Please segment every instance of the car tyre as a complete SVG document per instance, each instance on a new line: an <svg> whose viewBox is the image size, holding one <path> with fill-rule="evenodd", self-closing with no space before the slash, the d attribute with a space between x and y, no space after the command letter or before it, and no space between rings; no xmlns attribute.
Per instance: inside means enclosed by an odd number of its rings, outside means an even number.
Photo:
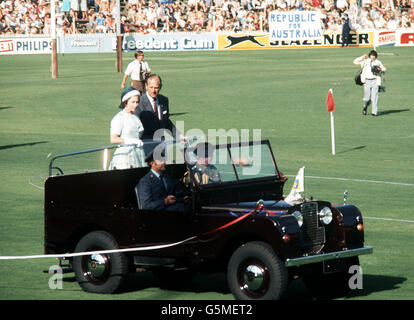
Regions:
<svg viewBox="0 0 414 320"><path fill-rule="evenodd" d="M227 271L227 280L229 288L236 299L243 300L251 300L255 299L262 300L278 300L283 296L288 284L288 272L283 262L278 257L270 246L266 243L257 241L253 241L242 245L233 253L229 261Z"/></svg>
<svg viewBox="0 0 414 320"><path fill-rule="evenodd" d="M113 293L119 290L124 282L129 270L129 266L128 259L124 253L119 253L101 254L97 254L73 257L73 268L77 281L83 290L89 292L105 294ZM118 244L112 235L104 231L94 231L84 236L78 243L74 252L82 252L108 250L118 249Z"/></svg>

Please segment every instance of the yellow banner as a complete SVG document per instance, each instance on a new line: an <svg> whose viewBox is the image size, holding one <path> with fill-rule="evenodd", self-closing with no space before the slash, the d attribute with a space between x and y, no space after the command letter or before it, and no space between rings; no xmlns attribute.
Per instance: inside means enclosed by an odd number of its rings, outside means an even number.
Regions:
<svg viewBox="0 0 414 320"><path fill-rule="evenodd" d="M279 49L284 48L288 49L297 48L317 48L340 47L342 44L342 35L339 33L324 33L321 40L277 41L269 44L269 35L264 33L260 33L256 34L234 34L224 35L222 34L218 35L218 50L224 51L229 50L256 50ZM352 33L350 35L350 47L373 47L373 32Z"/></svg>

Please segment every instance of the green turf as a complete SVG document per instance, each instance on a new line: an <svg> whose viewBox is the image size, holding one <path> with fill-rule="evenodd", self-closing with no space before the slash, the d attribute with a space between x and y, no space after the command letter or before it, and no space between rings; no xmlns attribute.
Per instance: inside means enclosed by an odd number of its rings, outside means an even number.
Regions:
<svg viewBox="0 0 414 320"><path fill-rule="evenodd" d="M261 138L270 140L280 169L289 176L294 175L301 166L306 166L305 175L396 182L414 184L414 107L413 48L379 47L379 58L388 69L386 79L387 93L380 93L379 104L380 117L362 116L362 88L355 85L353 79L358 67L352 64L353 59L369 51L362 48L298 50L253 51L246 52L145 53L151 69L163 77L163 93L169 97L172 121L185 120L185 131L196 127L207 133L207 129L261 129ZM109 145L109 122L119 109L121 74L116 73L115 54L69 54L59 57L59 79L51 79L50 57L45 55L0 56L0 174L1 178L0 217L0 255L28 255L43 253L43 191L30 184L40 185L47 174L47 156L56 154ZM115 295L93 295L82 291L70 273L64 276L63 290L50 290L48 284L50 276L41 272L57 262L53 259L19 261L0 261L0 299L232 299L222 275L199 275L188 285L176 291L160 287L160 283L148 272L132 276L127 292ZM414 223L368 219L365 221L366 245L374 245L374 254L361 257L364 279L364 289L353 293L351 299L414 299ZM414 187L365 182L328 180L305 178L306 196L341 203L345 188L350 192L349 202L358 206L366 217L414 220ZM330 155L330 138L329 115L326 110L325 100L329 88L333 88L335 101L336 155ZM311 296L300 281L294 281L287 292L287 299L307 299ZM124 54L124 67L133 58L133 54ZM292 184L292 177L286 185L285 194ZM398 54L394 56L381 54L390 52Z"/></svg>

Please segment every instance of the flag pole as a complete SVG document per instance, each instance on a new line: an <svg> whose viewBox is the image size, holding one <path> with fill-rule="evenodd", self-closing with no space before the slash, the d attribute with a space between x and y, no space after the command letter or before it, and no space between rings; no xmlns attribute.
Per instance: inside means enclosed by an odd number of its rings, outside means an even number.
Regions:
<svg viewBox="0 0 414 320"><path fill-rule="evenodd" d="M330 112L331 131L331 135L332 151L332 155L335 155L335 140L334 119L333 112Z"/></svg>
<svg viewBox="0 0 414 320"><path fill-rule="evenodd" d="M330 112L331 133L331 141L332 155L335 155L335 144L334 125L334 117L333 113L335 109L335 103L333 97L333 92L332 88L330 89L329 89L327 98L326 103L328 110L329 114Z"/></svg>

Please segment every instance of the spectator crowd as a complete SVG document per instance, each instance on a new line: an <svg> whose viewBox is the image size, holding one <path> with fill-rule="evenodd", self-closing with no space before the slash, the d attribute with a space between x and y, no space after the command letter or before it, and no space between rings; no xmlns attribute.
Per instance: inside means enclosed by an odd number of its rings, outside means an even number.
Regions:
<svg viewBox="0 0 414 320"><path fill-rule="evenodd" d="M164 32L247 32L268 31L268 17L270 12L274 10L321 10L323 29L330 32L341 32L343 17L346 12L350 19L351 29L356 31L366 29L390 29L414 27L414 0L121 0L121 33L128 33L132 32L144 34ZM115 19L117 12L115 0L62 0L57 3L57 29L60 34L85 32L92 33L116 33ZM51 26L50 0L0 0L0 34L12 35L17 34L50 34Z"/></svg>

